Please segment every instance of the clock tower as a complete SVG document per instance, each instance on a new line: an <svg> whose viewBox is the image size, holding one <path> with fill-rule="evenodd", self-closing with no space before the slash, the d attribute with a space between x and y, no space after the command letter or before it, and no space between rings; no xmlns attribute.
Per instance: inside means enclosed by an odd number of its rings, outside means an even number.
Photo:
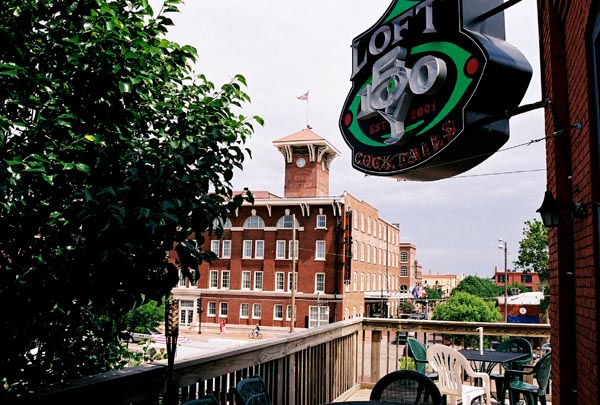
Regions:
<svg viewBox="0 0 600 405"><path fill-rule="evenodd" d="M283 154L285 163L285 178L284 197L320 197L329 196L329 172L331 161L341 153L326 140L307 128L278 140L273 141L273 145Z"/></svg>

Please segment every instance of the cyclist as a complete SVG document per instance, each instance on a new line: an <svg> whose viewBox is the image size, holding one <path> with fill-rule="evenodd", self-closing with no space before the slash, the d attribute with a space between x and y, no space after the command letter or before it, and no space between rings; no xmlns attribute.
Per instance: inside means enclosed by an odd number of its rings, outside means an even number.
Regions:
<svg viewBox="0 0 600 405"><path fill-rule="evenodd" d="M254 334L254 336L258 336L258 335L260 332L260 325L258 324L256 324L256 326L253 332Z"/></svg>

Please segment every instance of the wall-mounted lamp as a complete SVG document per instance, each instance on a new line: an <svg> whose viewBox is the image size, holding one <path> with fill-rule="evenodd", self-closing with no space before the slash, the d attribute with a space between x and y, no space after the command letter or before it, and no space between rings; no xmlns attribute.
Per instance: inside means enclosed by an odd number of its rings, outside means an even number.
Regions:
<svg viewBox="0 0 600 405"><path fill-rule="evenodd" d="M542 204L535 212L539 212L544 226L549 228L558 226L560 218L560 214L561 202L557 201L550 190L546 190ZM594 205L592 204L570 203L570 211L573 217L578 218L584 218L587 214L587 205Z"/></svg>

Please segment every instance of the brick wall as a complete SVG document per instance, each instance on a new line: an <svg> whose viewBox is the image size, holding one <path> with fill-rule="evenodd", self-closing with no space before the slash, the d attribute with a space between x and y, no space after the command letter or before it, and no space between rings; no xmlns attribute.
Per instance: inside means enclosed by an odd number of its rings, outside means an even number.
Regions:
<svg viewBox="0 0 600 405"><path fill-rule="evenodd" d="M582 129L574 129L547 141L547 154L548 184L558 201L587 203L599 200L597 138L595 115L598 108L594 100L593 66L590 35L596 15L597 1L592 8L592 1L538 0L539 12L543 96L551 98L555 116L548 110L546 116L546 133L550 134L578 122L582 124ZM550 231L550 243L551 299L550 320L552 327L553 371L553 402L568 404L599 403L598 382L598 296L599 284L598 269L599 243L597 231L598 216L596 210L589 210L585 218L572 218L569 206L565 205L562 211L561 224Z"/></svg>

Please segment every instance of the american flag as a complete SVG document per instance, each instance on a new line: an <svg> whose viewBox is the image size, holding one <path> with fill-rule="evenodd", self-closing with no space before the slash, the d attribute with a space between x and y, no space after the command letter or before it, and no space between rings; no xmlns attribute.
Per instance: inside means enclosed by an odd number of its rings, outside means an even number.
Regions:
<svg viewBox="0 0 600 405"><path fill-rule="evenodd" d="M308 100L309 92L308 90L306 93L302 95L297 97L297 99L302 100Z"/></svg>

